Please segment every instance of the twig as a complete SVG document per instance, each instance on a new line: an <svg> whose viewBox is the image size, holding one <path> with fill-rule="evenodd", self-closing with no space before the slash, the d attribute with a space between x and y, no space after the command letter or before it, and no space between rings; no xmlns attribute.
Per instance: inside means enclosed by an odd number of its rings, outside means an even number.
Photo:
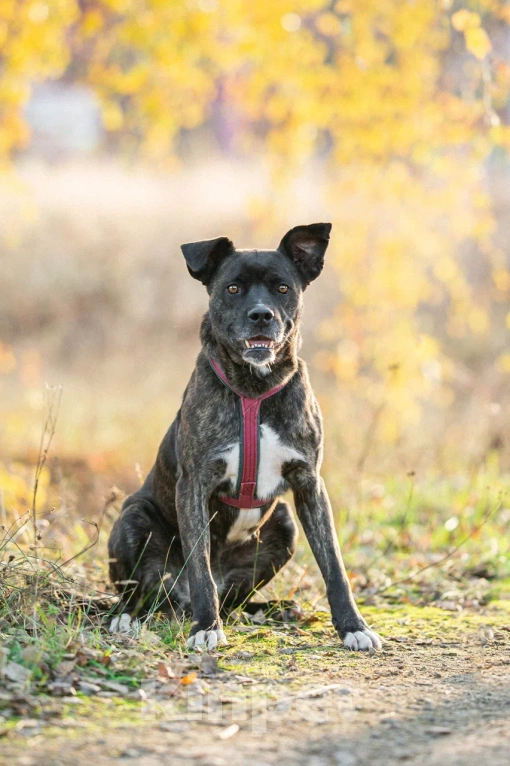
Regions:
<svg viewBox="0 0 510 766"><path fill-rule="evenodd" d="M5 525L1 525L4 532L4 536L1 542L3 545L5 541L10 542L12 537L9 537L9 534L14 525L22 520L24 516L28 516L31 512L29 508L28 510L12 522L8 528L5 528ZM30 517L24 521L22 526L29 522L30 521ZM19 527L13 534L13 536L19 531L22 527Z"/></svg>
<svg viewBox="0 0 510 766"><path fill-rule="evenodd" d="M32 499L32 520L34 540L34 545L37 546L37 532L36 507L40 476L46 463L50 446L56 431L56 425L61 402L62 392L62 385L56 389L53 387L48 387L48 414L43 429L40 442L35 474Z"/></svg>
<svg viewBox="0 0 510 766"><path fill-rule="evenodd" d="M48 414L43 429L41 437L38 456L35 473L32 501L32 521L34 542L35 564L35 579L33 613L33 623L35 636L37 636L37 611L38 589L38 549L37 514L36 507L40 476L46 463L49 449L56 431L56 427L62 394L62 386L58 386L58 395L53 387L48 387Z"/></svg>
<svg viewBox="0 0 510 766"><path fill-rule="evenodd" d="M60 568L65 566L76 559L95 546L98 542L100 536L101 526L102 523L107 510L118 498L117 491L112 490L109 495L105 498L105 502L98 522L92 522L82 518L82 522L94 526L96 530L96 538L84 548L76 554L59 565Z"/></svg>
<svg viewBox="0 0 510 766"><path fill-rule="evenodd" d="M82 519L82 522L89 524L96 528L96 538L89 544L76 554L59 565L61 569L62 568L79 557L92 548L96 545L99 539L100 533L100 529L98 523Z"/></svg>

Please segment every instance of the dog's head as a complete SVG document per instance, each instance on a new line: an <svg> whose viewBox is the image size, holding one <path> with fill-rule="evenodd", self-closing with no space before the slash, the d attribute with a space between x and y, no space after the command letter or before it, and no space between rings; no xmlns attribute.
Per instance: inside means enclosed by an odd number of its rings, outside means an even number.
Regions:
<svg viewBox="0 0 510 766"><path fill-rule="evenodd" d="M322 271L331 228L328 222L292 228L283 238L277 250L236 250L231 240L225 237L182 245L182 249L190 274L205 285L210 296L209 315L213 331L218 341L228 349L234 360L247 362L264 370L274 363L279 353L294 335L296 324L300 316L303 291Z"/></svg>

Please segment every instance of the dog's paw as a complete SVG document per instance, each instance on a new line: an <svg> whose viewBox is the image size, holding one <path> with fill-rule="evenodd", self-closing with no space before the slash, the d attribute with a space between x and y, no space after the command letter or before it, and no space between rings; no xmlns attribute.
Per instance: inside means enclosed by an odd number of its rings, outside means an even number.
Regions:
<svg viewBox="0 0 510 766"><path fill-rule="evenodd" d="M380 636L376 633L367 628L353 632L348 632L343 639L343 643L345 647L353 651L374 651L382 649L382 641Z"/></svg>
<svg viewBox="0 0 510 766"><path fill-rule="evenodd" d="M138 619L132 617L127 613L122 613L122 614L113 618L110 624L109 633L133 636L139 635L140 629L140 623Z"/></svg>
<svg viewBox="0 0 510 766"><path fill-rule="evenodd" d="M187 647L192 648L206 649L210 651L214 649L219 645L227 645L228 642L224 632L221 628L216 630L208 630L206 631L202 630L191 636L187 639L186 644Z"/></svg>

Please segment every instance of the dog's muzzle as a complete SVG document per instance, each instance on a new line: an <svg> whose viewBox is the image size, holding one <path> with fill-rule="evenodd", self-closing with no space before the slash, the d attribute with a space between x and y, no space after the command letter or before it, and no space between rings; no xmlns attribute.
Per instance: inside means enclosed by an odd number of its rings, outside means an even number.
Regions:
<svg viewBox="0 0 510 766"><path fill-rule="evenodd" d="M244 340L244 348L242 353L243 359L251 364L258 366L266 365L275 361L275 341L265 336L259 335Z"/></svg>

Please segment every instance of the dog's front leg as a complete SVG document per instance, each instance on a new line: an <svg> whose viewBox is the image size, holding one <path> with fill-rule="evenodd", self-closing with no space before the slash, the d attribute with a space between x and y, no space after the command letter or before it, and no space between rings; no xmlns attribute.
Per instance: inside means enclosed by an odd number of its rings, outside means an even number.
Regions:
<svg viewBox="0 0 510 766"><path fill-rule="evenodd" d="M227 644L219 612L219 604L217 590L210 568L210 543L209 518L206 495L201 487L189 477L182 476L177 483L176 500L179 529L185 562L185 568L188 575L193 622L187 646L202 646L212 650L219 644Z"/></svg>
<svg viewBox="0 0 510 766"><path fill-rule="evenodd" d="M381 648L381 638L368 628L355 603L343 562L334 526L332 510L323 480L319 477L309 475L298 479L293 486L296 509L311 548L325 581L332 617L333 624L343 641L345 646L354 650L368 650Z"/></svg>

